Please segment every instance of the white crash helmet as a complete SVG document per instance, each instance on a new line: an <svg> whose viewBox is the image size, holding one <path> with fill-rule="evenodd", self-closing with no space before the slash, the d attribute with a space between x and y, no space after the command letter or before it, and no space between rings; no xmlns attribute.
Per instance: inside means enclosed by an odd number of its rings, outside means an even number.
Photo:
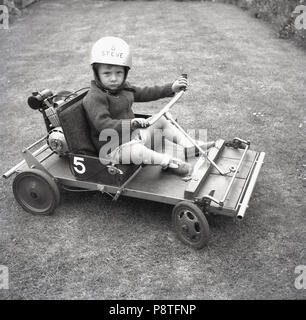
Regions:
<svg viewBox="0 0 306 320"><path fill-rule="evenodd" d="M127 67L129 70L132 66L132 57L129 45L125 41L120 38L116 37L103 37L97 41L93 46L91 51L90 64L99 63L117 65Z"/></svg>

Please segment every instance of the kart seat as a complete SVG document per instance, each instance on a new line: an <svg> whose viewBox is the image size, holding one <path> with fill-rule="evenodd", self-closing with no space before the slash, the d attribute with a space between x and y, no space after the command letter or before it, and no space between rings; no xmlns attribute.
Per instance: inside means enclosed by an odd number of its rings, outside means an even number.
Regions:
<svg viewBox="0 0 306 320"><path fill-rule="evenodd" d="M96 150L91 140L90 133L90 128L83 107L82 101L85 96L88 92L84 92L61 106L57 109L57 113L65 136L68 146L70 152L74 154L80 154L97 157L98 155Z"/></svg>
<svg viewBox="0 0 306 320"><path fill-rule="evenodd" d="M57 112L60 122L63 131L66 139L70 154L68 156L71 164L74 158L74 155L82 155L87 171L80 173L74 170L74 166L70 164L70 169L77 180L82 180L100 183L117 186L121 186L138 169L139 165L132 165L120 164L116 166L123 174L114 174L114 171L110 172L108 166L102 165L100 161L95 147L91 140L90 133L90 128L82 102L87 92L84 92L66 103L57 108Z"/></svg>

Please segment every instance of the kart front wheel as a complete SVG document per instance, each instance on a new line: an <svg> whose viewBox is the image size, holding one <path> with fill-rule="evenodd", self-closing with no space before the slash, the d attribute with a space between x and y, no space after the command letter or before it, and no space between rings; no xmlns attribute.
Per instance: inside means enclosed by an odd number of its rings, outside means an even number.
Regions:
<svg viewBox="0 0 306 320"><path fill-rule="evenodd" d="M29 169L18 174L15 178L13 182L13 191L15 198L25 211L37 215L48 215L52 213L58 205L60 201L60 194L59 189L57 185L53 179L46 173L40 170L36 169Z"/></svg>
<svg viewBox="0 0 306 320"><path fill-rule="evenodd" d="M173 225L178 237L183 243L187 244L196 249L200 249L204 247L208 242L209 236L209 225L206 218L201 210L198 206L193 203L185 201L177 203L174 208L172 214L172 221Z"/></svg>

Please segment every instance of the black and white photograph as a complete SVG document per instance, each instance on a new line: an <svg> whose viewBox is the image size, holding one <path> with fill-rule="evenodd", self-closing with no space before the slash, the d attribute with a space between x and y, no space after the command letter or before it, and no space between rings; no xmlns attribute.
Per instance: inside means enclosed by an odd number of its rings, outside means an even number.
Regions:
<svg viewBox="0 0 306 320"><path fill-rule="evenodd" d="M23 300L99 300L102 319L123 318L182 318L191 319L204 313L206 301L306 300L306 0L83 0L1 0L0 5L0 130L1 152L0 253L0 301Z"/></svg>

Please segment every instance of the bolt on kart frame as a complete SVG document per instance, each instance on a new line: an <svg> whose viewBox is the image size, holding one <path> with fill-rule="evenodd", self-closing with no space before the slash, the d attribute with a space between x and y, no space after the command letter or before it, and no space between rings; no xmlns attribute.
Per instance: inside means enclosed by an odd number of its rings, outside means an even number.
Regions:
<svg viewBox="0 0 306 320"><path fill-rule="evenodd" d="M72 191L100 191L111 196L116 201L121 195L174 205L172 213L172 223L179 239L194 248L199 249L207 244L209 236L209 227L206 216L212 214L232 216L240 220L244 217L266 153L251 150L249 141L235 138L231 141L217 140L209 150L204 150L192 140L180 125L171 117L169 110L181 97L185 91L179 91L160 112L153 116L138 114L134 116L147 118L151 125L163 115L187 136L199 151L199 156L187 159L194 167L191 175L183 178L154 165L115 164L103 165L99 158L90 138L89 128L82 101L87 92L79 90L73 93L64 90L55 95L47 89L40 92L34 92L28 99L29 106L40 111L43 115L48 134L31 145L22 150L23 160L2 175L5 179L17 173L13 181L13 192L16 200L24 210L33 214L44 215L51 214L60 203L60 188Z"/></svg>

